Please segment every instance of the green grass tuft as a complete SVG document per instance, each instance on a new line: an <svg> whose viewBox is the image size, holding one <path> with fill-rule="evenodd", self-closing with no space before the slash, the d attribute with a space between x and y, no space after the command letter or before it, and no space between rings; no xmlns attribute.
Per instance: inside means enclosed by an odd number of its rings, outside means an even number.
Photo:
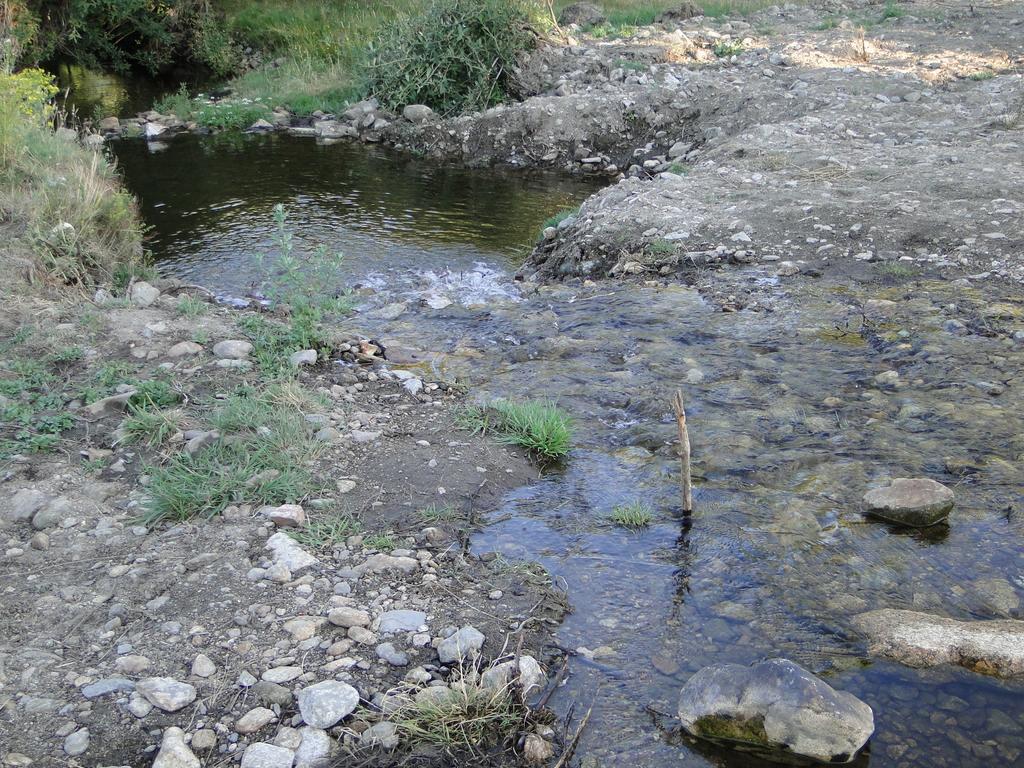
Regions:
<svg viewBox="0 0 1024 768"><path fill-rule="evenodd" d="M398 546L394 534L388 533L368 535L364 538L363 545L364 549L377 550L383 552L390 552Z"/></svg>
<svg viewBox="0 0 1024 768"><path fill-rule="evenodd" d="M318 550L331 548L337 545L343 544L348 537L359 532L361 527L358 521L348 515L332 515L322 517L318 516L309 518L304 528L287 531L289 535L304 547Z"/></svg>
<svg viewBox="0 0 1024 768"><path fill-rule="evenodd" d="M555 405L549 402L531 401L516 403L504 400L498 400L486 406L469 408L459 416L460 426L474 432L483 433L494 432L499 440L525 448L542 459L556 459L566 456L570 450L573 429L571 419Z"/></svg>
<svg viewBox="0 0 1024 768"><path fill-rule="evenodd" d="M193 296L186 295L179 298L175 308L178 315L183 317L192 318L198 317L206 313L207 309L207 304L202 300Z"/></svg>
<svg viewBox="0 0 1024 768"><path fill-rule="evenodd" d="M162 445L180 429L181 415L180 411L170 411L134 406L130 406L128 415L121 428L124 435L123 442L128 443L143 443L151 447L156 447Z"/></svg>
<svg viewBox="0 0 1024 768"><path fill-rule="evenodd" d="M317 449L301 410L289 390L276 386L260 392L244 391L233 394L210 420L223 435L217 442L194 455L176 454L163 465L149 467L149 496L142 520L149 525L165 520L179 521L198 516L209 518L219 514L230 504L276 505L299 501L313 490L313 484L308 464Z"/></svg>
<svg viewBox="0 0 1024 768"><path fill-rule="evenodd" d="M444 505L432 504L419 510L417 514L423 522L432 523L450 522L458 518L458 514L455 508L451 505L446 504Z"/></svg>
<svg viewBox="0 0 1024 768"><path fill-rule="evenodd" d="M516 691L509 685L484 685L481 672L471 668L463 671L463 677L450 685L445 694L410 701L391 716L399 731L412 741L429 744L451 751L469 750L476 752L483 748L503 745L513 740L525 727L529 718L529 709L523 705Z"/></svg>
<svg viewBox="0 0 1024 768"><path fill-rule="evenodd" d="M653 509L647 504L639 500L635 500L626 504L616 506L610 516L613 522L623 527L634 528L646 527L653 519Z"/></svg>

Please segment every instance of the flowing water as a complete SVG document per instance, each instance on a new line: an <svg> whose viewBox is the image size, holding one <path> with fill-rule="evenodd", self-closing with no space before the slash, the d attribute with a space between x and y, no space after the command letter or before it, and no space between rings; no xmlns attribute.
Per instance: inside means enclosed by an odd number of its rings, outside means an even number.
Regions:
<svg viewBox="0 0 1024 768"><path fill-rule="evenodd" d="M430 351L438 374L468 382L474 395L553 398L577 420L576 448L564 465L509 496L474 542L477 551L497 550L511 560L538 560L567 584L574 611L556 633L560 646L581 650L553 704L562 711L595 709L578 755L597 757L601 766L755 765L747 756L668 743L647 708L672 714L679 688L694 671L708 664L787 656L868 702L876 713L877 732L860 763L876 766L983 766L1024 762L1024 686L952 668L917 670L870 658L848 624L855 613L883 607L910 608L964 619L1020 615L1024 585L1022 495L1024 443L1020 349L992 335L957 336L943 329L942 307L955 302L980 330L1019 322L1020 304L990 302L971 288L935 282L910 286L803 278L761 288L773 292L775 312L723 313L688 287L604 283L594 288L559 286L523 293L510 277L545 217L578 203L591 188L560 177L447 169L381 150L276 136L176 140L167 144L122 143L115 149L130 187L140 196L161 270L233 297L245 296L259 280L257 254L268 249L273 205L283 202L302 248L321 242L345 252L344 281L364 287L362 310L408 300L407 312L390 323L356 315L351 325L386 342ZM957 484L958 505L947 529L909 534L862 517L859 500L867 487L891 477L922 475ZM695 513L681 514L670 395L680 386L686 394L696 478ZM653 526L633 533L607 522L614 505L640 498L657 510ZM881 388L873 378L886 370L899 370L899 388ZM947 457L972 467L959 481L946 474Z"/></svg>

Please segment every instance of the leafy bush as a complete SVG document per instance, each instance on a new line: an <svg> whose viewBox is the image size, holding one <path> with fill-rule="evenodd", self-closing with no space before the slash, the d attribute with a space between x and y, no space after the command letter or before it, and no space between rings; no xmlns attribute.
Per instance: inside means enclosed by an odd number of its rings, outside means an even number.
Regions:
<svg viewBox="0 0 1024 768"><path fill-rule="evenodd" d="M94 67L108 66L120 71L138 68L154 73L167 70L174 64L189 62L210 68L215 74L226 75L235 68L239 59L237 47L232 40L220 15L215 14L207 0L172 0L156 3L145 0L72 0L57 4L49 0L28 0L22 7L14 0L13 7L22 9L14 17L15 37L18 41L22 62L37 63L51 59L55 56L66 56L80 63Z"/></svg>
<svg viewBox="0 0 1024 768"><path fill-rule="evenodd" d="M378 38L369 70L371 89L381 102L392 109L417 102L425 104L443 114L486 108L501 102L514 92L517 56L536 45L538 28L542 16L538 5L531 0L434 0L424 14L408 16L396 22Z"/></svg>

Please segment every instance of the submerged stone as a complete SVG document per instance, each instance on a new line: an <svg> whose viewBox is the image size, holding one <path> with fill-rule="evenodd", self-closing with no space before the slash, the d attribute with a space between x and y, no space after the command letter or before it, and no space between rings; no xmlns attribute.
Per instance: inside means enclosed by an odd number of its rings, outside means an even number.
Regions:
<svg viewBox="0 0 1024 768"><path fill-rule="evenodd" d="M798 665L786 659L772 659L749 667L729 664L706 667L692 676L680 693L679 716L685 730L695 736L756 752L765 759L779 761L797 755L819 761L850 762L874 731L873 711L868 705L849 693L836 690Z"/></svg>
<svg viewBox="0 0 1024 768"><path fill-rule="evenodd" d="M870 653L891 658L912 667L928 667L943 664L957 664L981 673L1004 677L1024 674L1024 621L1010 620L961 621L908 610L884 609L859 614L853 618L854 627L868 637Z"/></svg>
<svg viewBox="0 0 1024 768"><path fill-rule="evenodd" d="M895 478L889 486L870 490L864 497L864 503L870 515L896 524L914 527L928 527L946 520L954 505L954 494L949 488L933 480L925 478Z"/></svg>

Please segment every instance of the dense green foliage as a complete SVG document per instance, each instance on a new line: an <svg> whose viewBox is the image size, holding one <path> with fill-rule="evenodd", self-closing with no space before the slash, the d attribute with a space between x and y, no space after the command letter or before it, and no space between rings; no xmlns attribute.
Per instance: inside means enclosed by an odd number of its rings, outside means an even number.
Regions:
<svg viewBox="0 0 1024 768"><path fill-rule="evenodd" d="M138 68L155 73L183 63L206 67L218 74L228 74L237 66L239 52L220 14L205 0L9 0L6 25L11 27L21 62L38 63L56 56L65 56L85 65L112 67L117 70Z"/></svg>
<svg viewBox="0 0 1024 768"><path fill-rule="evenodd" d="M383 31L376 43L370 69L370 87L384 105L395 108L414 103L426 104L443 115L492 106L512 95L515 89L514 71L519 54L536 46L538 26L542 17L539 7L530 0L435 0L423 14L405 17Z"/></svg>

